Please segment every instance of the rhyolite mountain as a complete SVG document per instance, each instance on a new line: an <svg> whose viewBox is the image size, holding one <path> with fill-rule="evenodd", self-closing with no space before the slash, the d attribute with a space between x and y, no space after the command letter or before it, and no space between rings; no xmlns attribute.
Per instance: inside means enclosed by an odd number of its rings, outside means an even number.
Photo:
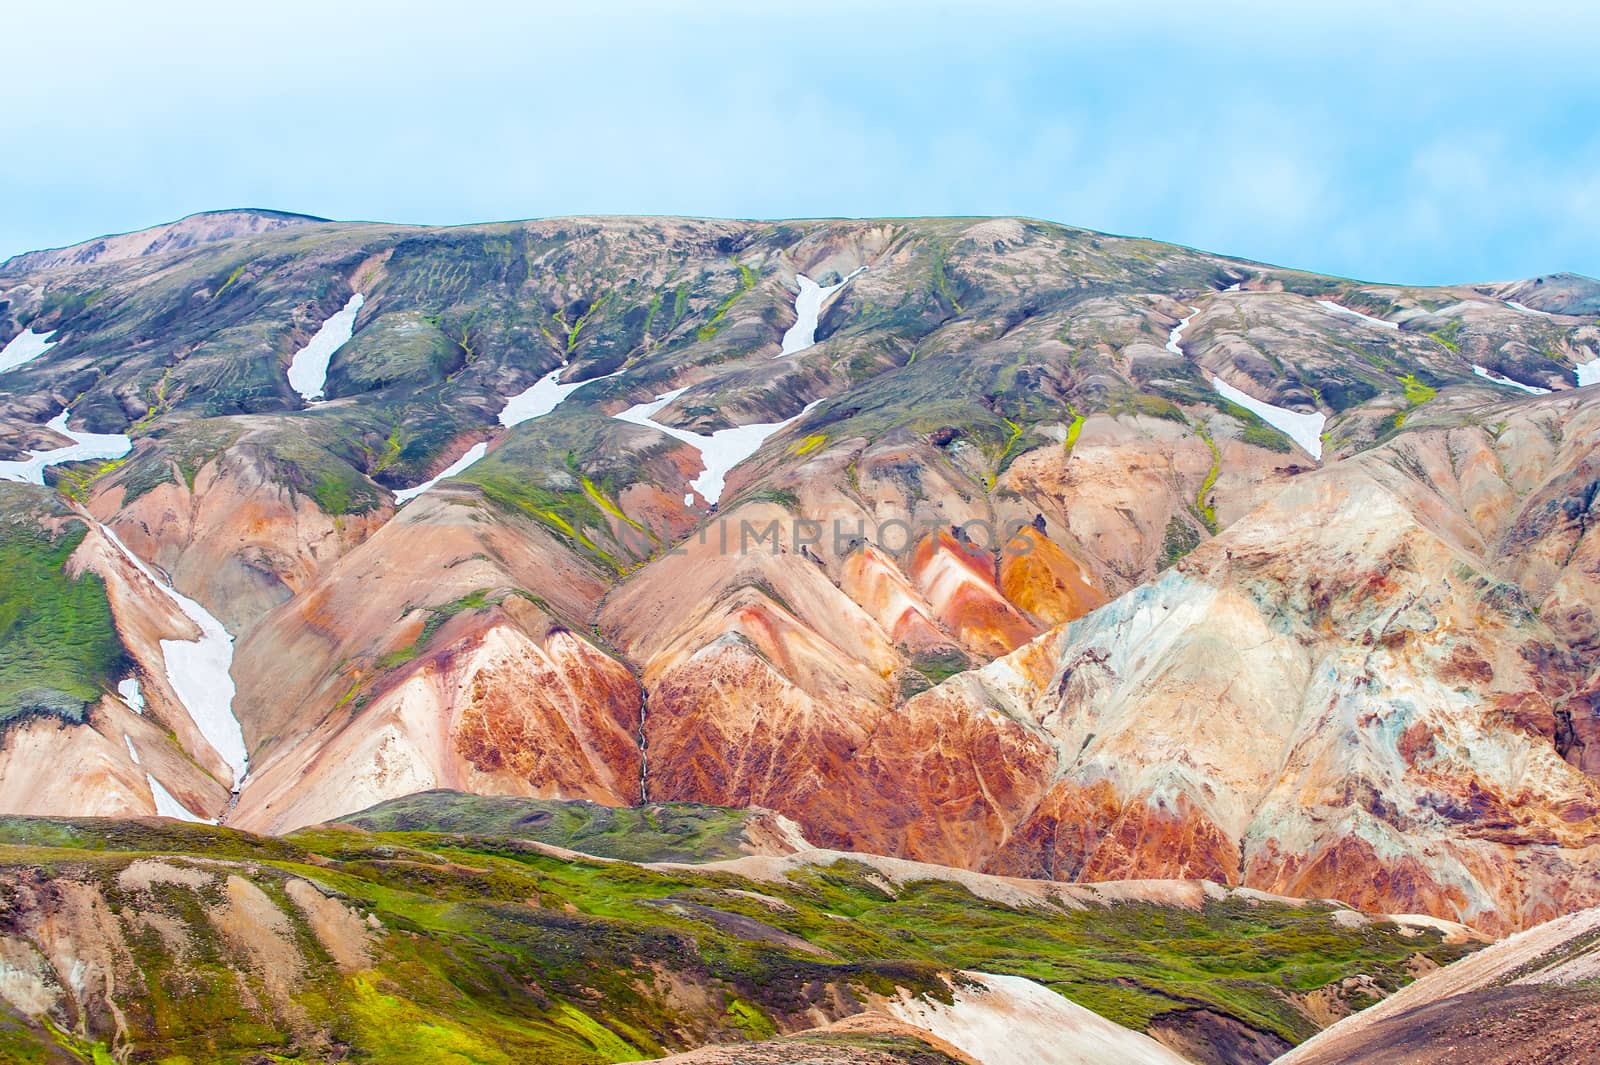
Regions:
<svg viewBox="0 0 1600 1065"><path fill-rule="evenodd" d="M1600 901L1600 389L1600 284L1574 275L1432 289L1350 281L1026 219L739 221L594 217L426 229L238 210L8 261L1 269L0 472L89 434L127 435L128 453L42 467L39 484L0 482L0 810L44 816L192 815L255 834L283 834L430 788L602 803L690 802L784 814L816 845L1045 881L1194 880L1447 919L1500 935ZM298 355L331 352L316 401L288 380ZM829 532L797 546L790 531L812 521ZM779 532L738 550L742 527Z"/></svg>

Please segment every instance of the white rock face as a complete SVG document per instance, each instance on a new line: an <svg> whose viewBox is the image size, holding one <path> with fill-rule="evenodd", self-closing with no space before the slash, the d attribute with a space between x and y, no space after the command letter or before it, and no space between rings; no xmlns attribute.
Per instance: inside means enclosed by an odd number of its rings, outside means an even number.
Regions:
<svg viewBox="0 0 1600 1065"><path fill-rule="evenodd" d="M709 503L718 503L725 485L726 475L741 462L755 453L764 441L802 417L821 400L809 404L796 416L777 423L760 423L719 430L707 436L655 421L654 416L688 389L681 388L660 395L653 401L636 405L614 416L619 420L655 429L691 445L699 451L704 469L691 483L691 488ZM692 495L686 495L684 505L692 505Z"/></svg>
<svg viewBox="0 0 1600 1065"><path fill-rule="evenodd" d="M45 468L65 462L115 459L127 454L132 448L131 438L121 434L99 434L75 432L68 427L70 411L64 410L47 424L48 428L64 435L74 442L70 446L46 451L30 451L30 457L22 460L0 461L0 479L43 485Z"/></svg>
<svg viewBox="0 0 1600 1065"><path fill-rule="evenodd" d="M364 295L356 292L343 308L327 319L308 343L293 356L287 375L289 383L307 403L322 399L329 365L333 354L352 337L356 317L364 302Z"/></svg>
<svg viewBox="0 0 1600 1065"><path fill-rule="evenodd" d="M1186 1060L1148 1036L1125 1028L1026 978L971 972L960 974L977 985L957 987L952 1005L904 997L888 1006L889 1013L955 1046L980 1065L1184 1065Z"/></svg>
<svg viewBox="0 0 1600 1065"><path fill-rule="evenodd" d="M1544 395L1549 393L1548 389L1519 382L1479 365L1475 364L1471 367L1475 375L1495 383L1514 388L1533 395Z"/></svg>
<svg viewBox="0 0 1600 1065"><path fill-rule="evenodd" d="M1283 432L1313 458L1320 462L1322 451L1321 435L1326 419L1324 413L1318 412L1308 414L1295 412L1257 399L1213 375L1212 384L1219 394L1256 414L1269 424Z"/></svg>
<svg viewBox="0 0 1600 1065"><path fill-rule="evenodd" d="M618 371L588 380L566 384L560 383L558 379L566 364L548 373L523 392L508 399L499 416L499 421L503 426L511 427L551 413L571 394L586 385L614 377L622 371Z"/></svg>
<svg viewBox="0 0 1600 1065"><path fill-rule="evenodd" d="M248 759L241 725L231 709L236 689L231 674L233 639L220 622L201 605L177 592L128 549L110 528L99 523L100 532L137 569L154 584L200 629L201 637L197 641L165 640L160 641L170 686L204 738L233 770L232 785L236 791L248 771Z"/></svg>
<svg viewBox="0 0 1600 1065"><path fill-rule="evenodd" d="M821 311L826 301L866 268L862 267L854 271L837 284L824 288L806 276L796 273L796 279L799 289L795 302L796 322L783 336L779 358L800 352L814 345Z"/></svg>
<svg viewBox="0 0 1600 1065"><path fill-rule="evenodd" d="M59 342L49 339L55 335L55 331L42 334L34 333L31 327L22 331L0 350L0 374L32 361Z"/></svg>
<svg viewBox="0 0 1600 1065"><path fill-rule="evenodd" d="M403 504L425 492L441 480L456 476L477 462L486 454L487 443L481 442L472 446L462 457L435 476L414 487L397 491L395 495L396 504Z"/></svg>
<svg viewBox="0 0 1600 1065"><path fill-rule="evenodd" d="M1367 315L1328 300L1316 300L1319 305L1333 312L1353 317L1375 326L1392 330L1400 329L1399 324Z"/></svg>

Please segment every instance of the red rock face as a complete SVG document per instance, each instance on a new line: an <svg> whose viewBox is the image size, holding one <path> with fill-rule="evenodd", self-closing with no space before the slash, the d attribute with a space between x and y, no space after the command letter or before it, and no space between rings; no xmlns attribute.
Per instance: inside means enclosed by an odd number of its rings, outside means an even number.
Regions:
<svg viewBox="0 0 1600 1065"><path fill-rule="evenodd" d="M1130 879L1205 879L1224 884L1239 883L1239 846L1181 794L1169 801L1153 802L1145 798L1121 799L1108 781L1082 785L1065 782L1056 784L1012 832L997 855L988 862L985 869L998 874L1073 881L1096 881Z"/></svg>
<svg viewBox="0 0 1600 1065"><path fill-rule="evenodd" d="M1049 763L1049 750L1039 736L934 690L895 708L823 705L789 684L746 644L731 637L668 673L649 695L647 722L650 798L765 806L785 811L800 823L814 843L978 868L1015 820L1038 799Z"/></svg>
<svg viewBox="0 0 1600 1065"><path fill-rule="evenodd" d="M569 632L556 630L540 645L523 645L484 664L471 677L453 723L450 740L456 754L484 777L514 780L538 793L612 804L631 802L641 767L637 737L640 721L640 691L630 671ZM456 658L471 651L456 649Z"/></svg>

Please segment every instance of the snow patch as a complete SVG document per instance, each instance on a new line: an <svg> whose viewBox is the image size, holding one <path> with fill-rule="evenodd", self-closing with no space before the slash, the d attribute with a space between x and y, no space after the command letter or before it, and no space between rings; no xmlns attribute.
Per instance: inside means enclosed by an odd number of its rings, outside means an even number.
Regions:
<svg viewBox="0 0 1600 1065"><path fill-rule="evenodd" d="M1600 357L1596 359L1577 365L1575 371L1578 387L1600 384Z"/></svg>
<svg viewBox="0 0 1600 1065"><path fill-rule="evenodd" d="M0 350L0 374L32 361L59 342L49 339L55 335L55 330L42 334L35 333L30 327L22 331Z"/></svg>
<svg viewBox="0 0 1600 1065"><path fill-rule="evenodd" d="M1167 342L1165 346L1168 351L1180 357L1184 357L1184 353L1181 347L1182 334L1199 312L1199 308L1191 308L1188 316L1181 319L1171 331Z"/></svg>
<svg viewBox="0 0 1600 1065"><path fill-rule="evenodd" d="M66 447L45 451L30 451L27 460L0 461L0 479L44 485L44 470L53 465L76 461L115 459L126 455L132 448L131 438L121 434L99 434L75 432L68 427L69 410L64 409L58 416L47 423L47 427L71 439L74 443Z"/></svg>
<svg viewBox="0 0 1600 1065"><path fill-rule="evenodd" d="M1475 363L1472 367L1474 374L1489 381L1517 389L1532 395L1544 395L1549 393L1549 389L1522 383L1488 369Z"/></svg>
<svg viewBox="0 0 1600 1065"><path fill-rule="evenodd" d="M558 378L567 364L564 363L521 393L508 399L499 416L502 426L511 427L551 413L573 392L587 385L617 376L621 370L598 377L567 384L560 383Z"/></svg>
<svg viewBox="0 0 1600 1065"><path fill-rule="evenodd" d="M767 439L801 418L821 401L814 401L793 417L776 423L759 423L715 431L707 436L655 421L654 416L688 389L680 388L657 396L655 400L633 406L615 415L618 420L655 429L696 448L699 452L704 469L689 486L710 504L718 503L725 486L726 475L741 462L755 453ZM685 495L685 505L692 505L692 495Z"/></svg>
<svg viewBox="0 0 1600 1065"><path fill-rule="evenodd" d="M852 272L837 284L824 288L804 275L797 273L796 278L799 289L795 302L796 323L787 331L782 339L780 354L776 358L798 353L814 345L822 307L829 297L841 289L851 280L865 270L864 266Z"/></svg>
<svg viewBox="0 0 1600 1065"><path fill-rule="evenodd" d="M979 1065L1100 1065L1111 1061L1123 1065L1184 1065L1185 1059L1150 1037L1123 1027L1030 980L1020 977L967 972L959 975L969 982L955 988L953 1004L914 998L905 993L887 1005L888 1012L956 1047Z"/></svg>
<svg viewBox="0 0 1600 1065"><path fill-rule="evenodd" d="M124 737L127 749L134 764L138 765L142 764L139 756L130 737L125 732Z"/></svg>
<svg viewBox="0 0 1600 1065"><path fill-rule="evenodd" d="M190 811L180 802L152 775L147 773L147 780L150 787L158 815L188 822L202 824L216 824L215 820L201 817Z"/></svg>
<svg viewBox="0 0 1600 1065"><path fill-rule="evenodd" d="M1554 317L1553 313L1532 308L1518 302L1510 300L1504 300L1505 305L1518 312L1525 315L1531 316Z"/></svg>
<svg viewBox="0 0 1600 1065"><path fill-rule="evenodd" d="M1376 326L1392 330L1399 330L1400 326L1396 323L1374 317L1341 305L1329 300L1316 300L1319 305L1333 312L1356 318Z"/></svg>
<svg viewBox="0 0 1600 1065"><path fill-rule="evenodd" d="M1322 451L1321 435L1326 419L1323 413L1299 413L1257 399L1213 375L1212 384L1218 393L1250 411L1287 435L1314 459L1320 462Z"/></svg>
<svg viewBox="0 0 1600 1065"><path fill-rule="evenodd" d="M364 302L364 295L356 292L343 308L325 321L311 340L294 355L287 373L289 384L309 403L322 399L329 365L333 354L352 337L356 317Z"/></svg>
<svg viewBox="0 0 1600 1065"><path fill-rule="evenodd" d="M230 671L233 654L233 639L220 622L201 605L179 593L165 580L157 577L105 524L96 523L103 534L136 569L160 589L202 632L198 641L160 640L170 685L204 739L211 745L233 771L232 787L237 792L248 770L248 758L241 726L231 707L236 690Z"/></svg>
<svg viewBox="0 0 1600 1065"><path fill-rule="evenodd" d="M485 456L488 444L481 442L472 446L462 457L435 476L414 487L397 491L394 495L397 505L403 504L425 492L441 480L456 476Z"/></svg>
<svg viewBox="0 0 1600 1065"><path fill-rule="evenodd" d="M117 689L119 695L127 706L136 713L143 714L145 703L139 683L136 677L131 676L119 682Z"/></svg>

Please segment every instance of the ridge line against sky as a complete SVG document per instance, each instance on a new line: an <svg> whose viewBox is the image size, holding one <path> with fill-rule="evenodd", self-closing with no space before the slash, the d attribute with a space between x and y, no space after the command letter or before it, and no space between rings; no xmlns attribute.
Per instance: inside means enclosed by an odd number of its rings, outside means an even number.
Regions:
<svg viewBox="0 0 1600 1065"><path fill-rule="evenodd" d="M182 0L141 11L103 0L9 11L8 103L0 122L12 159L0 173L0 259L234 205L428 226L591 213L751 217L1022 215L1363 280L1419 284L1500 280L1566 270L1600 276L1600 65L1592 61L1600 11L1577 3L1536 2L1515 13L1488 3L1349 4L1310 12L1258 2L1220 3L1197 15L1191 4L1139 3L1113 13L1097 5L884 3L862 10L823 0L797 16L718 1L680 12L602 0L575 6L458 1L444 18L414 4L285 2L268 17Z"/></svg>

